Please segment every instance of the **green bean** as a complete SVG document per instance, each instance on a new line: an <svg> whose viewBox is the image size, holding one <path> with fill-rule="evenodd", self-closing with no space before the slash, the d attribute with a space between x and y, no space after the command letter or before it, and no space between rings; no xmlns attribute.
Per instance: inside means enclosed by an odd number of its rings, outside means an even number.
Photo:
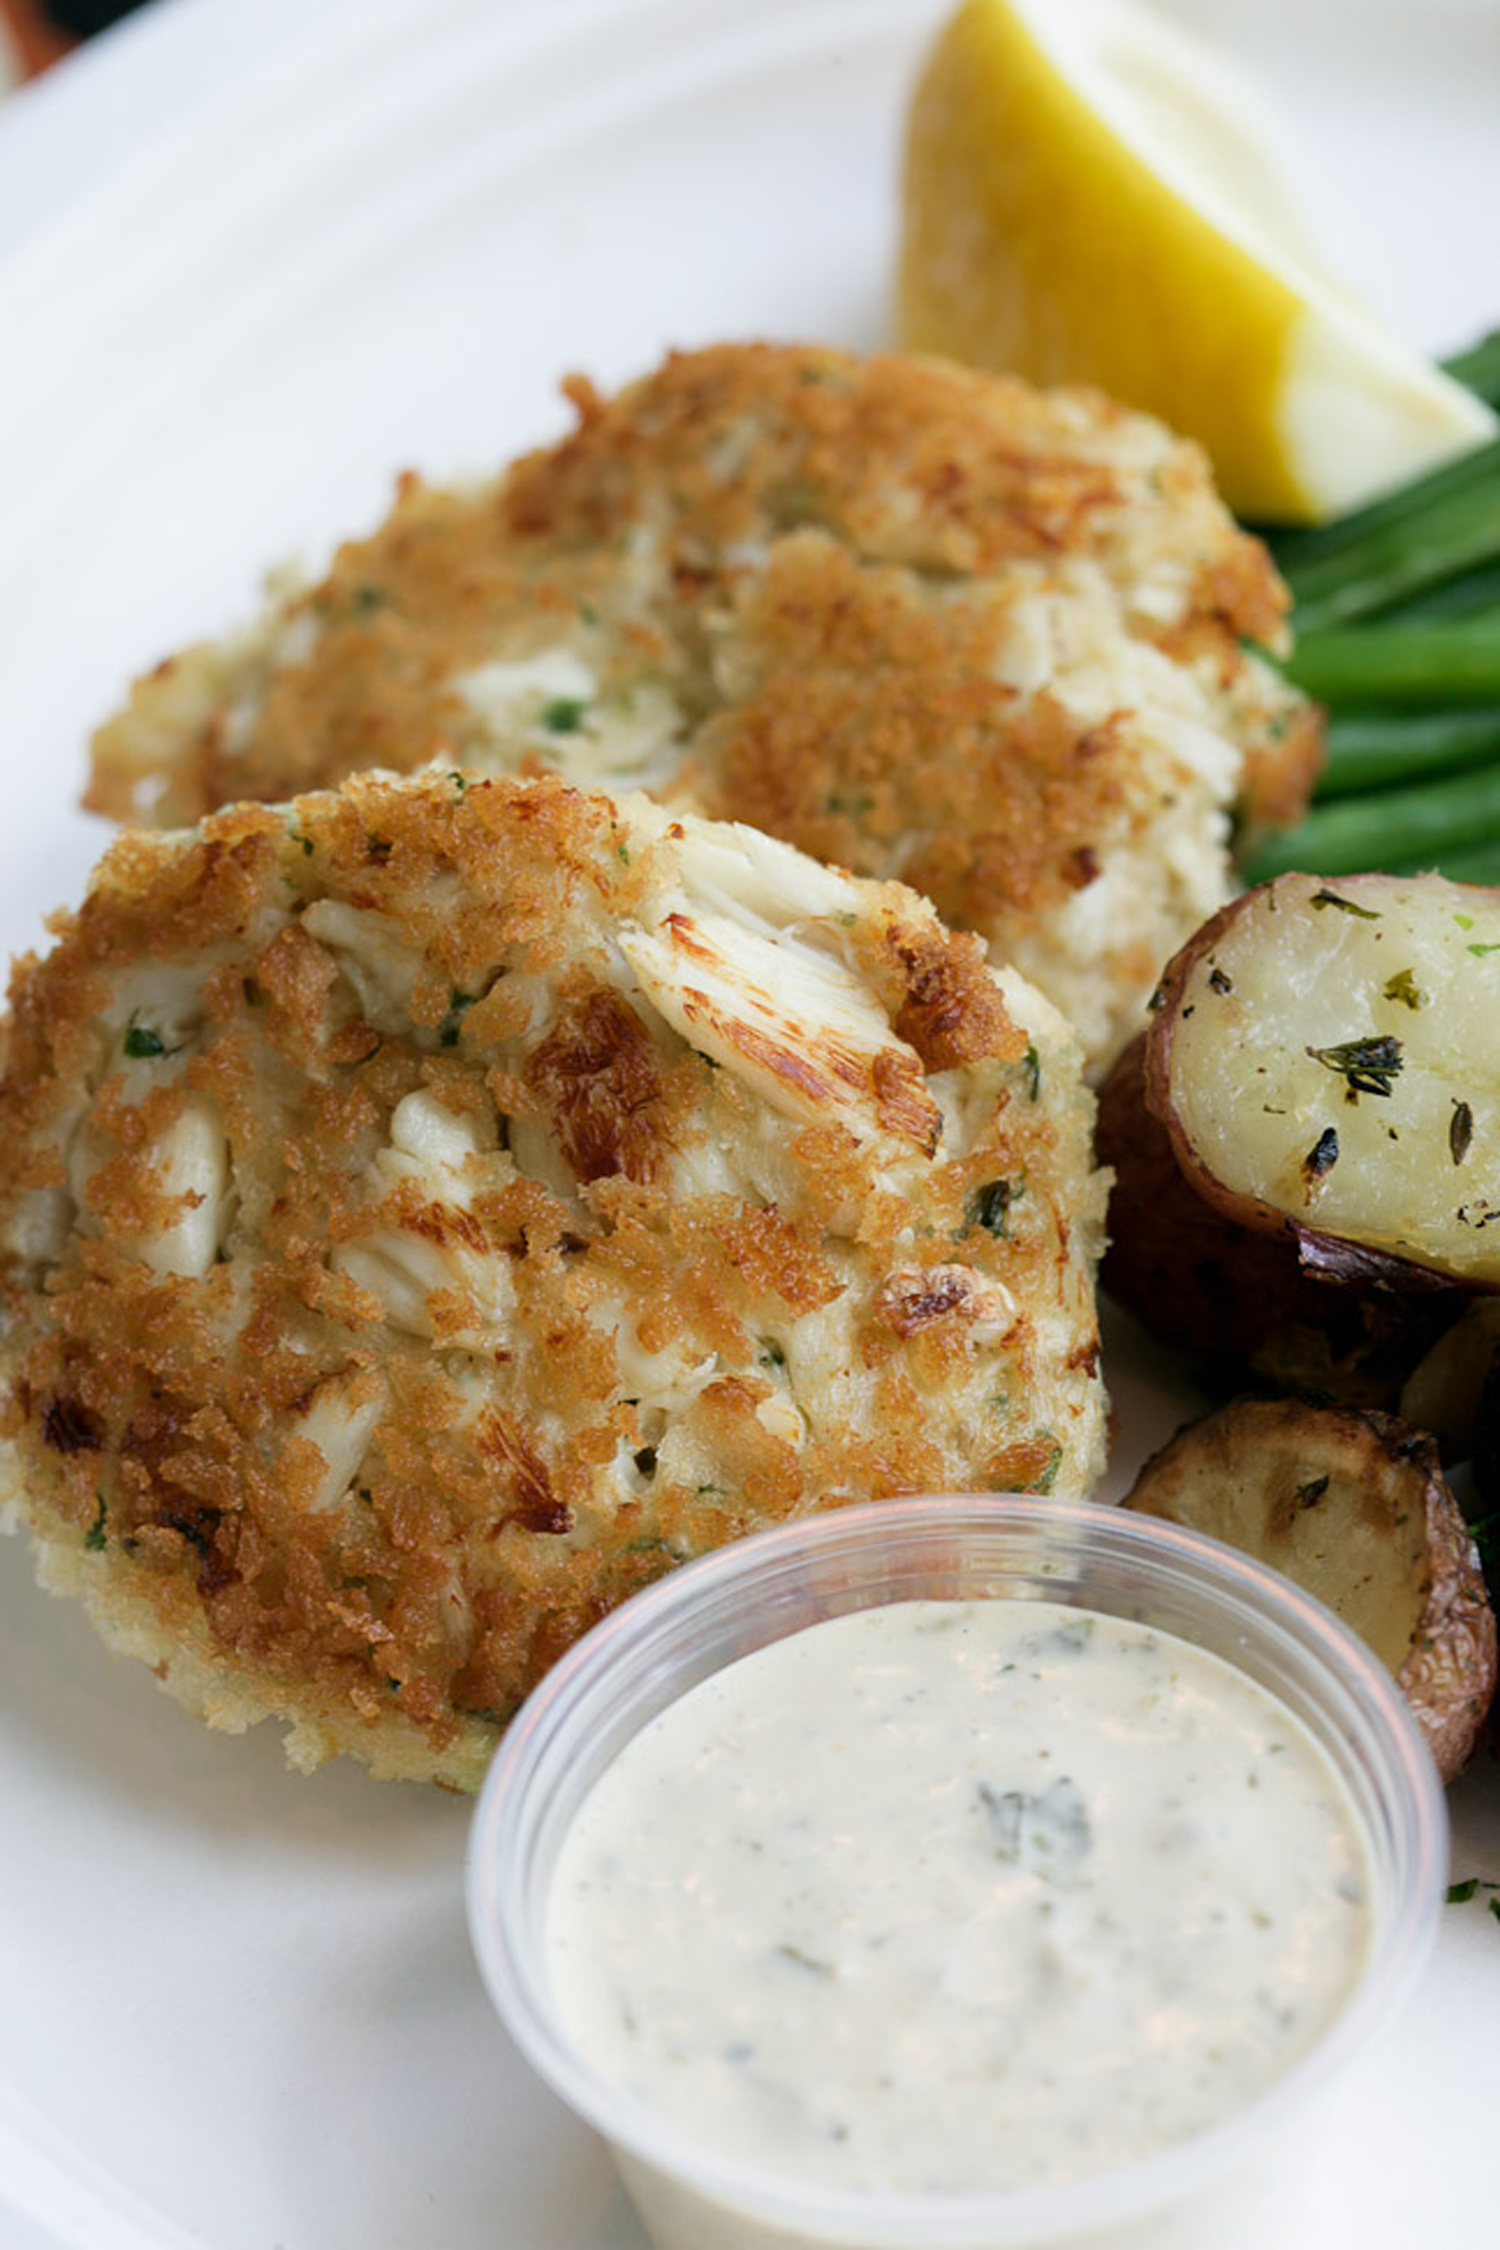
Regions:
<svg viewBox="0 0 1500 2250"><path fill-rule="evenodd" d="M1255 848L1241 872L1248 883L1295 869L1334 875L1440 862L1445 855L1500 839L1500 767L1499 763L1404 788L1374 790L1316 805L1298 827L1265 839Z"/></svg>
<svg viewBox="0 0 1500 2250"><path fill-rule="evenodd" d="M1419 874L1435 870L1452 881L1493 886L1500 885L1500 836L1485 843L1477 844L1466 850L1445 851L1436 864L1431 856L1394 863L1389 871L1398 874Z"/></svg>
<svg viewBox="0 0 1500 2250"><path fill-rule="evenodd" d="M1500 330L1496 330L1465 351L1451 356L1441 363L1445 372L1494 406L1500 407Z"/></svg>
<svg viewBox="0 0 1500 2250"><path fill-rule="evenodd" d="M1364 534L1356 541L1284 570L1294 598L1296 627L1304 633L1364 618L1500 557L1500 459L1499 455L1482 468L1477 461L1466 482L1420 510Z"/></svg>
<svg viewBox="0 0 1500 2250"><path fill-rule="evenodd" d="M1473 616L1489 610L1500 612L1500 562L1467 571L1384 609L1370 622L1379 624L1434 622Z"/></svg>
<svg viewBox="0 0 1500 2250"><path fill-rule="evenodd" d="M1330 704L1383 702L1447 707L1500 698L1500 618L1483 615L1475 619L1371 627L1347 626L1304 634L1284 669L1313 698Z"/></svg>
<svg viewBox="0 0 1500 2250"><path fill-rule="evenodd" d="M1500 755L1500 702L1461 708L1432 710L1354 706L1332 710L1325 728L1325 764L1317 786L1320 800L1463 769Z"/></svg>
<svg viewBox="0 0 1500 2250"><path fill-rule="evenodd" d="M1368 538L1394 525L1403 525L1452 496L1466 492L1477 480L1492 476L1500 465L1500 438L1493 438L1467 453L1445 463L1350 514L1322 525L1269 533L1269 543L1279 567L1290 579L1323 558L1357 548Z"/></svg>

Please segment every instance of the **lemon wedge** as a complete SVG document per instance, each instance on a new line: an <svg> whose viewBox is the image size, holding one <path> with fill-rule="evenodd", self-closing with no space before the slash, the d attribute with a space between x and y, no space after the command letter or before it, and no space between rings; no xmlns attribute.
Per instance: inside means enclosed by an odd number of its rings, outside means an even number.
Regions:
<svg viewBox="0 0 1500 2250"><path fill-rule="evenodd" d="M1318 269L1274 155L1274 139L1248 90L1208 44L1133 0L966 0L938 37L912 101L907 138L897 320L902 344L1047 381L1088 381L1160 417L1206 446L1228 503L1242 514L1269 521L1313 521L1341 512L1492 435L1496 419L1478 400L1389 332Z"/></svg>

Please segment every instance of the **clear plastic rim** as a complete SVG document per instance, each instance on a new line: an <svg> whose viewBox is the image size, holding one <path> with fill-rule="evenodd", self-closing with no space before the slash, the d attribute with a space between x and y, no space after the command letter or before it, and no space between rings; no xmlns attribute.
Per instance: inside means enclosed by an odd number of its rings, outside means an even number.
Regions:
<svg viewBox="0 0 1500 2250"><path fill-rule="evenodd" d="M1446 1879L1447 1821L1441 1785L1430 1753L1391 1676L1363 1643L1315 1598L1240 1552L1183 1527L1093 1502L967 1495L932 1496L845 1507L750 1537L659 1580L602 1621L549 1672L510 1727L486 1779L471 1828L466 1883L471 1940L491 1999L517 2046L554 2092L610 2142L642 2163L765 2223L871 2246L1039 2242L1188 2196L1245 2159L1407 2000L1431 1953ZM1339 1771L1358 1811L1377 1879L1376 1924L1364 1978L1323 2038L1256 2101L1208 2131L1128 2166L1050 2188L937 2198L839 2193L718 2157L594 2069L563 2032L548 1996L542 1930L550 1862L537 1864L549 1807L624 1682L665 1682L696 1618L797 1580L804 1564L951 1557L976 1537L994 1544L993 1571L1062 1601L1092 1571L1129 1573L1123 1591L1146 1597L1173 1590L1239 1624L1247 1671L1259 1676L1250 1654L1315 1673L1319 1707L1302 1714ZM844 1609L903 1597L872 1576L849 1588ZM553 1832L557 1837L618 1745L595 1763ZM744 1641L747 1649L814 1620L812 1614ZM693 1684L698 1671L655 1700L656 1709Z"/></svg>

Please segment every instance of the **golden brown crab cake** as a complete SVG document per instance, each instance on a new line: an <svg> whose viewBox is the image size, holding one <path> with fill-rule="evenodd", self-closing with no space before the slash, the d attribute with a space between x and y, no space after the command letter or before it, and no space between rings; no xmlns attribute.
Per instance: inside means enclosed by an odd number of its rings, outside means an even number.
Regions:
<svg viewBox="0 0 1500 2250"><path fill-rule="evenodd" d="M7 1321L0 1351L5 1495L40 1544L45 1582L82 1595L108 1640L147 1658L169 1689L221 1726L281 1717L297 1766L349 1749L381 1773L475 1783L498 1728L552 1659L608 1608L672 1564L764 1525L838 1502L942 1488L1087 1493L1101 1468L1105 1429L1092 1284L1104 1208L1075 1036L1052 1006L901 886L850 879L759 833L560 783L367 776L283 808L233 807L188 833L122 836L48 954L16 968L0 1107L8 1158L0 1199Z"/></svg>
<svg viewBox="0 0 1500 2250"><path fill-rule="evenodd" d="M278 799L370 767L561 773L583 785L645 789L676 807L751 821L831 862L926 889L948 921L982 934L997 959L1016 962L1077 1020L1089 1056L1103 1061L1136 1025L1160 965L1228 894L1230 809L1272 822L1298 817L1319 756L1315 714L1245 643L1284 646L1285 594L1261 546L1237 529L1215 495L1203 455L1152 421L1087 392L1055 392L929 360L753 344L679 355L610 401L573 382L578 428L488 485L452 492L407 478L381 530L342 549L322 584L277 596L250 632L158 666L94 743L93 806L118 815L184 821L233 798Z"/></svg>

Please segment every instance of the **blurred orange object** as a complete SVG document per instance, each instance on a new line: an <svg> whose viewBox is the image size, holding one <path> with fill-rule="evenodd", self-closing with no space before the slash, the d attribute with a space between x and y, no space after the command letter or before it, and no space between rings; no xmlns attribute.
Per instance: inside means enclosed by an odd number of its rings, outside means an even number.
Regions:
<svg viewBox="0 0 1500 2250"><path fill-rule="evenodd" d="M77 42L54 27L39 0L0 0L0 31L9 47L14 63L23 79L35 76L70 50Z"/></svg>

